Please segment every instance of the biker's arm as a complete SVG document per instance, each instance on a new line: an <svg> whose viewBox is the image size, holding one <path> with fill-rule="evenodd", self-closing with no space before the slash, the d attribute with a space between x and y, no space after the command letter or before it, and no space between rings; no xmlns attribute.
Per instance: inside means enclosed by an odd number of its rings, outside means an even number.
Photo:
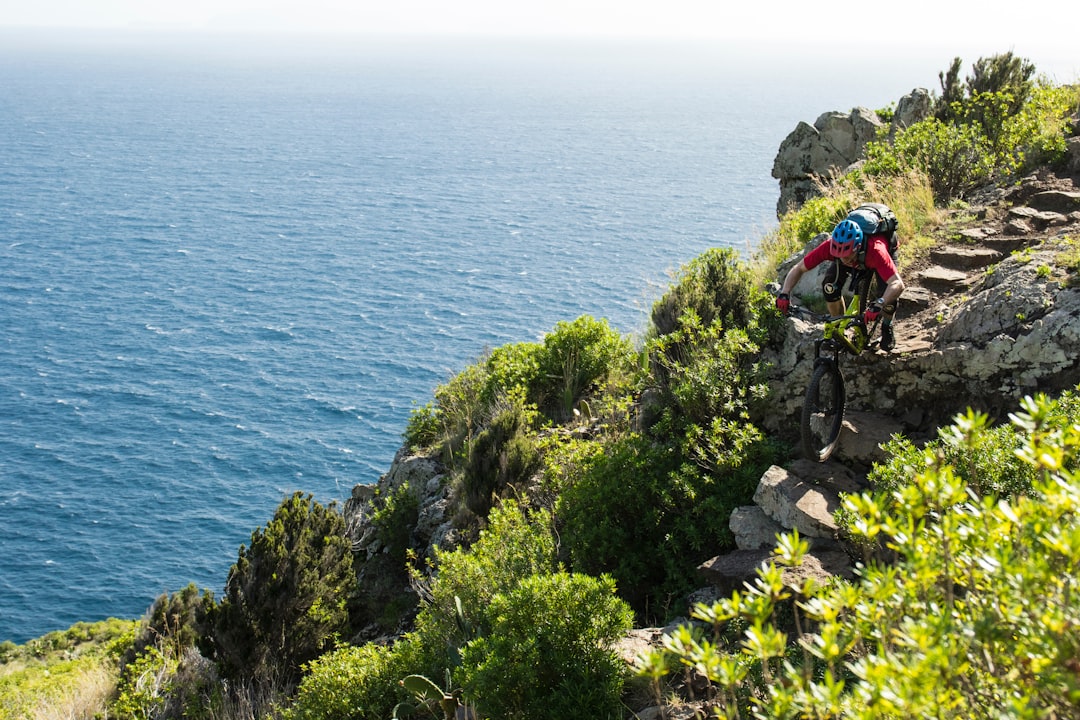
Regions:
<svg viewBox="0 0 1080 720"><path fill-rule="evenodd" d="M804 260L800 260L800 262L791 268L785 278L780 294L789 294L802 276L808 269Z"/></svg>
<svg viewBox="0 0 1080 720"><path fill-rule="evenodd" d="M905 285L898 272L894 273L887 282L883 295L883 304L887 306L894 303L899 297L905 289Z"/></svg>

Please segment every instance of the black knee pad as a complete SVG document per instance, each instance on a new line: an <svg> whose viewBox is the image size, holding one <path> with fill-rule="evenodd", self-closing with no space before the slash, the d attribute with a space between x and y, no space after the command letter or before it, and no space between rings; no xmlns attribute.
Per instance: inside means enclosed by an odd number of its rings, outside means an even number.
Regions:
<svg viewBox="0 0 1080 720"><path fill-rule="evenodd" d="M840 300L842 293L842 285L837 284L826 279L822 284L822 288L824 299L828 302L834 302Z"/></svg>

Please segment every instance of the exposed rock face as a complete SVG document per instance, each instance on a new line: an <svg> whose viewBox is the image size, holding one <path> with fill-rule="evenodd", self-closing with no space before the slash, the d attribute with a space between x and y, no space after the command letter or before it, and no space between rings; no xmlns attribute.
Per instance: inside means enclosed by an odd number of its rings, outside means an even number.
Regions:
<svg viewBox="0 0 1080 720"><path fill-rule="evenodd" d="M356 485L349 500L345 504L343 512L354 553L370 558L385 550L377 537L376 528L372 522L373 508L372 502L376 496L387 497L407 482L411 494L417 499L419 515L411 534L412 547L426 548L427 557L432 555L434 546L448 548L454 546L453 525L447 514L452 504L443 469L435 459L427 456L410 454L403 448L396 455L388 472L380 478L375 486Z"/></svg>
<svg viewBox="0 0 1080 720"><path fill-rule="evenodd" d="M777 215L781 216L790 209L801 206L806 200L816 195L819 181L841 173L863 158L866 145L877 137L878 132L886 126L872 110L857 106L848 113L828 112L820 115L813 125L800 122L781 144L773 165L772 174L780 182L780 195L777 205ZM932 107L932 98L926 89L915 89L899 101L889 128L890 134L928 117Z"/></svg>

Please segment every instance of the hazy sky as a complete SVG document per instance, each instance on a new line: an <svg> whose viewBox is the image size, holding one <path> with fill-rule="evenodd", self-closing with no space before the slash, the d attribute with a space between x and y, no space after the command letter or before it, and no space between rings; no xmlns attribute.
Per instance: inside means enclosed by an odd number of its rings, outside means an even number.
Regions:
<svg viewBox="0 0 1080 720"><path fill-rule="evenodd" d="M1 0L0 28L55 27L141 30L185 30L219 32L443 33L447 34L673 36L758 41L771 44L816 43L834 50L853 42L862 48L876 38L894 48L940 48L944 56L975 52L986 55L1010 50L1034 61L1041 69L1047 62L1060 71L1080 70L1080 53L1075 42L1078 14L1071 0L1030 0L1006 12L994 12L981 2L949 0L915 0L886 7L869 5L863 0L833 0L825 4L798 0L479 0L24 0Z"/></svg>
<svg viewBox="0 0 1080 720"><path fill-rule="evenodd" d="M974 35L991 35L998 44L1045 42L1063 45L1075 36L1077 15L1058 0L1031 0L1005 14L991 11L982 3L914 0L887 8L868 6L864 0L835 0L829 3L784 0L538 0L35 0L0 3L0 26L45 26L222 30L299 30L303 31L603 34L683 35L716 37L747 36L778 39L818 37L825 43L843 37L882 33L898 38L947 42Z"/></svg>

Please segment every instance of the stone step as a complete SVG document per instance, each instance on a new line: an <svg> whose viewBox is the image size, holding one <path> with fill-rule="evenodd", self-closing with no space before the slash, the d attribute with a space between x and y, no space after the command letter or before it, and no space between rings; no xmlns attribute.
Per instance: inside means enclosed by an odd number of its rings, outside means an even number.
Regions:
<svg viewBox="0 0 1080 720"><path fill-rule="evenodd" d="M939 266L933 266L918 273L916 279L918 283L932 291L940 293L951 293L964 291L974 283L975 278L960 270L955 270Z"/></svg>
<svg viewBox="0 0 1080 720"><path fill-rule="evenodd" d="M1000 261L1005 255L999 251L988 247L943 246L930 251L931 260L939 266L956 270L968 271L983 268Z"/></svg>
<svg viewBox="0 0 1080 720"><path fill-rule="evenodd" d="M832 516L840 506L840 492L858 493L865 487L853 472L839 463L815 463L801 458L786 468L774 465L763 474L753 497L754 503L761 508L768 517L785 529L798 529L801 536L809 538L835 538L837 528Z"/></svg>
<svg viewBox="0 0 1080 720"><path fill-rule="evenodd" d="M1071 192L1051 190L1037 193L1028 200L1027 205L1037 210L1058 213L1065 215L1080 210L1080 192Z"/></svg>

